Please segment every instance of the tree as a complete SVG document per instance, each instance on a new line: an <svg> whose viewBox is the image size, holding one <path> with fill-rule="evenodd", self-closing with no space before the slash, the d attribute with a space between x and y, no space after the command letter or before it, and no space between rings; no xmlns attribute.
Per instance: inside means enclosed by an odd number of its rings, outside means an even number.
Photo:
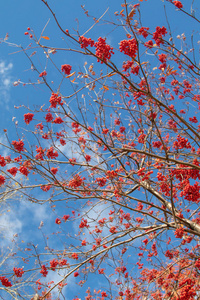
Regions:
<svg viewBox="0 0 200 300"><path fill-rule="evenodd" d="M200 254L199 250L200 220L199 204L200 200L200 160L200 126L198 115L200 107L199 80L200 70L197 61L198 52L196 40L181 34L175 38L166 13L165 25L149 28L146 20L144 25L140 19L146 3L122 3L122 10L115 13L116 20L107 22L102 18L92 19L94 23L85 35L64 29L47 1L42 0L69 46L64 48L49 45L49 38L44 32L38 37L30 27L25 34L33 42L28 48L21 48L39 77L37 83L47 87L50 98L41 100L41 107L22 105L24 129L16 123L17 137L10 139L8 131L4 130L8 142L0 145L9 153L0 157L1 173L0 177L1 197L27 203L32 207L46 205L52 210L53 221L51 225L52 235L46 235L45 222L41 221L39 228L43 237L36 243L29 242L28 246L19 245L9 254L2 256L0 279L3 293L15 299L65 299L67 287L70 291L70 299L200 299ZM111 46L103 36L94 40L89 36L94 26L103 21L111 32L111 27L124 35ZM74 52L88 60L79 72L69 63L55 64L54 59L59 51ZM184 2L166 0L163 4L164 8L184 17L185 22L200 23L199 19L185 8ZM41 70L34 58L35 47L44 52L46 61L55 65L59 77L56 88L48 77L48 66ZM86 16L92 18L89 12L83 8ZM74 288L75 282L80 288Z"/></svg>

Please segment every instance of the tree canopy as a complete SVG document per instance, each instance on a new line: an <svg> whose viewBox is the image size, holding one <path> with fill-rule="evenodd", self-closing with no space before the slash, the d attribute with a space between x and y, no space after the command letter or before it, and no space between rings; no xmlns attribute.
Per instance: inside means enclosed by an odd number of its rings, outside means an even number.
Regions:
<svg viewBox="0 0 200 300"><path fill-rule="evenodd" d="M5 211L8 205L17 215L22 208L29 219L28 236L23 244L16 234L8 248L4 242L1 249L0 288L2 299L79 299L170 300L200 299L200 211L199 207L200 197L200 124L199 120L200 100L200 89L199 42L196 33L200 22L194 1L158 1L163 23L152 20L158 25L153 27L151 18L143 20L143 14L153 17L154 9L147 12L146 7L150 8L149 1L122 2L111 17L106 10L102 16L93 16L89 7L82 7L85 19L91 24L84 33L81 27L72 30L65 27L56 14L56 4L52 5L47 1L41 0L41 5L45 7L58 33L54 40L45 33L48 29L48 21L39 36L33 27L26 30L28 46L14 45L30 64L32 81L15 80L14 85L16 89L22 86L37 94L35 102L28 105L24 99L22 104L15 103L19 118L14 119L15 133L3 128L0 161L1 211ZM194 28L191 34L183 32L181 26ZM1 44L12 45L6 36L1 39ZM101 36L95 34L101 24L104 28ZM36 215L40 221L39 228L33 220ZM170 12L176 16L171 23Z"/></svg>

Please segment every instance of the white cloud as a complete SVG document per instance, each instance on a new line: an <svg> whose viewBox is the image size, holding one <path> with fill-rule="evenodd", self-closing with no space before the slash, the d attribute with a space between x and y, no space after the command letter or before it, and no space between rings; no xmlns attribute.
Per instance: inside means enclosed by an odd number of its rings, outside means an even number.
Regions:
<svg viewBox="0 0 200 300"><path fill-rule="evenodd" d="M30 213L32 217L32 220L33 218L35 224L39 226L40 222L43 221L48 220L50 217L49 207L49 203L41 205L27 201L21 201L20 205L19 210L21 217L25 218L24 220L30 221ZM39 196L38 197L39 199Z"/></svg>
<svg viewBox="0 0 200 300"><path fill-rule="evenodd" d="M12 240L14 236L14 235L19 234L22 230L22 226L23 226L22 222L19 217L17 212L12 211L8 209L1 214L0 219L0 233L2 237L1 244L1 246L8 246L8 245Z"/></svg>
<svg viewBox="0 0 200 300"><path fill-rule="evenodd" d="M1 62L0 63L0 74L6 75L8 71L12 69L13 65L14 64L10 63L6 66L5 62L3 61Z"/></svg>
<svg viewBox="0 0 200 300"><path fill-rule="evenodd" d="M9 149L4 146L7 145L8 145L8 141L6 139L5 135L3 136L2 134L0 137L0 152L3 157L4 155L4 157L9 155L10 153Z"/></svg>
<svg viewBox="0 0 200 300"><path fill-rule="evenodd" d="M64 278L67 273L67 272L64 268L63 270L59 270L59 272L53 271L49 271L48 276L44 278L44 282L49 282L53 281L52 286L57 285L57 283L64 279ZM76 288L76 281L72 274L62 283L68 283L62 289L62 294L66 295L65 296L65 298L66 300L69 298L66 298L68 293L69 293L69 288L73 290ZM53 290L52 294L54 297L58 297L60 293L59 292L59 286L58 286L54 289Z"/></svg>
<svg viewBox="0 0 200 300"><path fill-rule="evenodd" d="M50 219L52 222L52 217L49 206L48 204L40 205L33 203L27 201L26 203L23 198L21 202L16 203L12 202L9 206L10 200L5 200L5 203L2 204L0 208L0 231L1 241L1 247L5 249L11 245L14 237L19 236L19 239L27 243L30 242L30 239L42 239L41 233L38 229L42 220L49 227ZM49 231L53 228L49 228L48 227ZM31 238L29 237L31 233Z"/></svg>
<svg viewBox="0 0 200 300"><path fill-rule="evenodd" d="M6 109L10 108L7 105L10 99L10 94L9 92L12 85L11 79L11 75L10 74L13 67L13 64L11 63L6 64L6 62L4 61L0 61L0 94L4 101L1 101L1 104L5 105L6 103Z"/></svg>

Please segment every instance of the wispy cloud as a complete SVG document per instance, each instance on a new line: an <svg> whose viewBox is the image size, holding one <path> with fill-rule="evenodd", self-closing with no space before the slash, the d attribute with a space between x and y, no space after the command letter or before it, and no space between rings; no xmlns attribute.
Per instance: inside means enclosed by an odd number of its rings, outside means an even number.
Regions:
<svg viewBox="0 0 200 300"><path fill-rule="evenodd" d="M11 71L13 67L13 64L11 63L7 63L4 61L0 61L0 95L2 100L3 98L3 101L0 101L0 104L5 106L6 103L6 109L8 109L9 108L8 103L10 99L10 89L12 85Z"/></svg>
<svg viewBox="0 0 200 300"><path fill-rule="evenodd" d="M11 209L7 209L1 214L0 219L0 233L2 237L1 244L1 246L8 246L11 242L14 236L22 231L22 227L23 225L21 221L15 212L10 210Z"/></svg>

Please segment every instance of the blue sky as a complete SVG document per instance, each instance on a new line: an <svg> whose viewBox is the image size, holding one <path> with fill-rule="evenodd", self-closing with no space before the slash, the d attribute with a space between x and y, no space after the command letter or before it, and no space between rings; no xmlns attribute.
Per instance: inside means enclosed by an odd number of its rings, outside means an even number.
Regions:
<svg viewBox="0 0 200 300"><path fill-rule="evenodd" d="M69 47L68 43L62 39L63 35L58 29L52 16L42 2L38 0L22 0L18 1L9 0L1 2L0 19L0 38L4 38L7 33L9 37L6 43L0 45L0 105L1 117L0 121L1 133L6 127L9 136L12 140L16 135L14 123L18 121L19 126L24 125L23 118L23 113L27 110L13 108L24 104L29 107L38 106L48 103L50 93L43 84L37 85L38 74L32 71L30 63L27 58L17 45L22 45L25 49L32 41L24 34L29 26L38 37L47 23L48 24L43 35L48 36L50 40L44 41L44 45L58 47ZM52 239L51 232L58 230L54 221L56 217L65 214L65 207L61 205L54 211L46 204L38 207L36 204L30 204L24 200L20 202L9 202L9 210L6 206L2 206L3 213L0 217L0 222L2 228L6 228L4 236L4 252L7 247L11 247L10 241L15 233L19 244L23 245L29 243L39 244L44 246L43 236L38 229L42 220L44 223L44 235L50 234L49 242L52 249L60 246L56 233ZM115 20L114 12L121 11L121 0L110 1L100 0L102 1L80 0L72 1L60 0L54 1L47 1L55 13L61 25L71 32L78 29L81 35L87 31L93 23L91 18L87 18L81 6L85 4L85 9L89 10L89 14L98 18L109 8L103 19L108 21ZM152 30L157 26L167 25L164 16L163 1L159 0L148 0L141 4L141 13L143 26L148 26ZM198 28L191 19L186 23L183 15L175 12L175 7L166 2L166 9L173 37L183 33L189 37L193 31L195 43L199 38ZM111 25L103 25L99 23L89 32L88 36L95 40L100 36L106 37L109 44L117 49L120 38L124 39L124 33L122 29L112 31ZM62 64L71 64L74 71L78 72L80 67L82 69L86 60L92 62L97 65L96 61L74 53L64 52L59 52L53 59L59 69ZM62 76L53 65L48 64L47 69L48 73L47 80L54 81L53 87L57 87L57 83L61 80ZM33 59L41 73L45 68L46 62L44 55L40 49L32 49L27 52L30 54L35 50L39 53ZM71 287L65 291L67 299L71 299L72 290L77 287L76 281L73 277L70 281ZM192 1L182 0L183 5L189 10ZM71 92L73 87L69 85L62 87L64 92ZM194 1L193 7L197 10L197 15L200 8L198 1ZM116 54L114 62L117 64L121 56ZM58 281L60 277L54 273L53 280ZM21 84L13 86L18 81L26 83L25 87ZM75 230L77 228L65 228L66 232ZM0 141L5 143L5 137L1 135ZM13 260L8 263L8 270L13 264ZM70 213L73 207L66 209L66 213ZM100 70L101 66L99 63L96 70ZM154 64L154 57L149 58ZM34 81L35 85L27 84ZM2 148L3 155L7 154ZM46 197L41 193L40 197Z"/></svg>

